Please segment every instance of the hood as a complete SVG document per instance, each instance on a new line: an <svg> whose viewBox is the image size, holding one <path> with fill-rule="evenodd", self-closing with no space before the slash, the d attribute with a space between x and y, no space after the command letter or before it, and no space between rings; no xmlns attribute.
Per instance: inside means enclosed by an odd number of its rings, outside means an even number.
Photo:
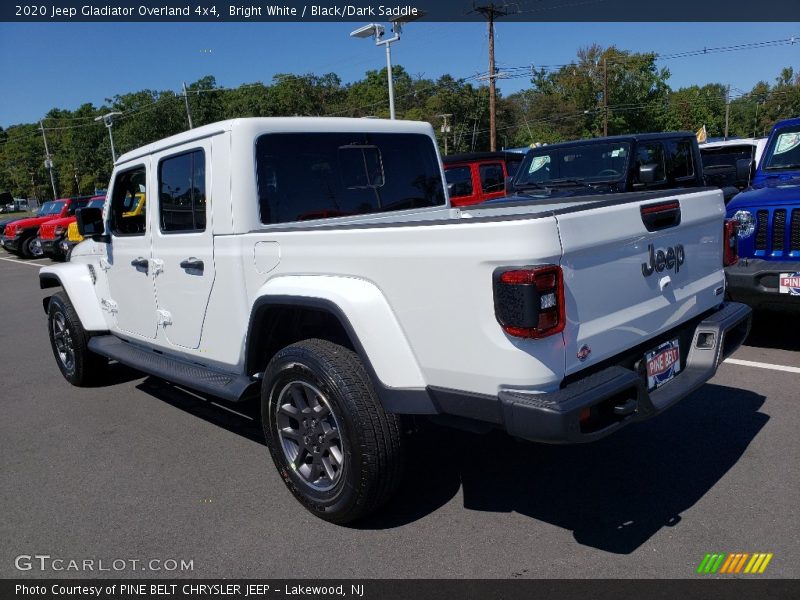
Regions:
<svg viewBox="0 0 800 600"><path fill-rule="evenodd" d="M25 218L11 223L6 226L5 234L8 235L11 230L26 229L34 227L39 227L44 223L51 220L62 218L57 215L48 215L48 216Z"/></svg>
<svg viewBox="0 0 800 600"><path fill-rule="evenodd" d="M773 178L761 181L759 185L755 184L750 188L736 195L727 206L728 212L750 207L769 206L793 204L800 206L800 176L792 180Z"/></svg>

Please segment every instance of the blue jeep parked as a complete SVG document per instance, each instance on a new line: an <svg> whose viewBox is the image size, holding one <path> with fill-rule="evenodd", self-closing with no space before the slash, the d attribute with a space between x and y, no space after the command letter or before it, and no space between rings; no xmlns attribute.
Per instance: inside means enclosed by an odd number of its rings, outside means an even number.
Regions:
<svg viewBox="0 0 800 600"><path fill-rule="evenodd" d="M727 206L727 216L738 222L738 252L740 259L738 263L726 269L729 293L733 300L746 303L755 308L777 308L800 312L800 117L778 122L771 131L764 154L754 176L751 187L736 196Z"/></svg>

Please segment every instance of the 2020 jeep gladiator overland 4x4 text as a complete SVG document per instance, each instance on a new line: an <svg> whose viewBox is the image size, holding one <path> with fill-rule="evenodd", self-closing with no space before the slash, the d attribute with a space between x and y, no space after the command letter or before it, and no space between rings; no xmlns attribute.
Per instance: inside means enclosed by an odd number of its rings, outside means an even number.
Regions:
<svg viewBox="0 0 800 600"><path fill-rule="evenodd" d="M749 330L750 309L724 300L723 254L729 255L735 231L725 223L720 190L661 191L502 204L492 207L450 208L432 127L424 123L362 119L264 118L233 120L200 127L125 154L117 159L105 208L80 210L77 223L86 240L74 247L70 263L41 268L41 287L62 289L44 300L53 352L64 378L78 386L93 382L109 358L173 382L235 402L259 394L264 432L273 460L292 493L315 514L335 522L349 522L374 509L392 493L401 473L404 443L400 421L410 415L429 415L482 429L501 428L520 438L556 443L590 441L664 410L711 378L721 360L737 348ZM137 194L146 194L148 210L138 217L122 217Z"/></svg>

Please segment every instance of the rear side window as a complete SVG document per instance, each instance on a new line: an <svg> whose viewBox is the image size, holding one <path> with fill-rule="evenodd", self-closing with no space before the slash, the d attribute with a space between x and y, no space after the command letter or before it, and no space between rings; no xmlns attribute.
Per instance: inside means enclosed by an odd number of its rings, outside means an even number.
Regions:
<svg viewBox="0 0 800 600"><path fill-rule="evenodd" d="M206 196L204 151L196 150L164 159L159 164L159 218L161 231L167 233L204 231L206 227Z"/></svg>
<svg viewBox="0 0 800 600"><path fill-rule="evenodd" d="M471 196L473 193L471 170L469 166L463 166L445 169L445 176L450 193L450 198L458 197Z"/></svg>
<svg viewBox="0 0 800 600"><path fill-rule="evenodd" d="M113 187L111 206L111 230L114 235L144 235L146 228L145 212L135 216L130 216L128 208L136 202L136 196L146 196L146 170L143 165L117 174Z"/></svg>
<svg viewBox="0 0 800 600"><path fill-rule="evenodd" d="M677 179L692 177L694 176L692 147L690 142L684 141L675 143L670 147L674 178Z"/></svg>
<svg viewBox="0 0 800 600"><path fill-rule="evenodd" d="M491 164L482 164L479 168L479 176L483 192L488 193L502 191L504 188L504 177L502 165L499 163L493 163Z"/></svg>
<svg viewBox="0 0 800 600"><path fill-rule="evenodd" d="M439 163L430 137L418 134L336 133L279 133L263 135L256 141L256 160L260 216L262 224L270 224L443 205L444 199Z"/></svg>

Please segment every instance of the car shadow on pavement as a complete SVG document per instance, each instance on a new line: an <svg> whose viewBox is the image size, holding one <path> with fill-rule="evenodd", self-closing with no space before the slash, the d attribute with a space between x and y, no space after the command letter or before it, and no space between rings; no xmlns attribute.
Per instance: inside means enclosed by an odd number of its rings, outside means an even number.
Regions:
<svg viewBox="0 0 800 600"><path fill-rule="evenodd" d="M140 390L166 403L224 429L260 444L265 445L264 437L260 419L260 407L258 402L253 400L237 403L232 403L213 396L190 390L154 377L148 377L135 387Z"/></svg>
<svg viewBox="0 0 800 600"><path fill-rule="evenodd" d="M797 334L796 327L791 325L796 321L796 316L785 313L764 311L754 311L753 321L750 333L744 344L746 346L764 348L772 348L782 350L800 352L800 338Z"/></svg>
<svg viewBox="0 0 800 600"><path fill-rule="evenodd" d="M662 528L676 526L681 520L681 514L701 499L732 468L770 417L758 411L765 397L750 391L709 384L654 420L633 425L593 444L557 446L520 442L499 433L483 436L436 428L423 433L414 448L403 486L393 501L378 514L355 526L378 530L400 526L451 500L461 486L465 508L478 511L516 512L572 531L577 543L618 554L630 554Z"/></svg>

